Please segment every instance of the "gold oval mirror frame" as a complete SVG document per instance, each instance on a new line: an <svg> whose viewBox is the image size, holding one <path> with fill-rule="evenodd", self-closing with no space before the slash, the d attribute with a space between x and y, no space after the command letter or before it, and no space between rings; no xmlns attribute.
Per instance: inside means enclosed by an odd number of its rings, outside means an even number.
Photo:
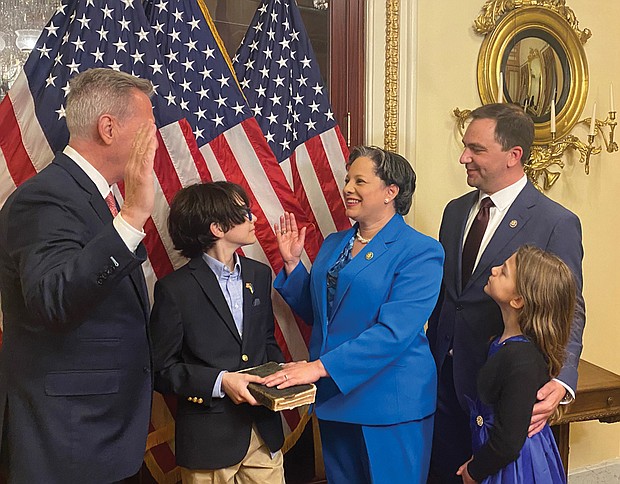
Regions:
<svg viewBox="0 0 620 484"><path fill-rule="evenodd" d="M480 50L477 69L479 94L483 104L497 102L500 74L503 74L503 98L505 102L512 102L522 105L535 120L535 145L551 142L550 121L551 99L555 98L556 110L556 136L561 137L569 133L577 122L585 106L589 83L587 62L582 43L589 37L589 31L576 31L562 15L550 9L537 6L523 6L507 13L485 37Z"/></svg>

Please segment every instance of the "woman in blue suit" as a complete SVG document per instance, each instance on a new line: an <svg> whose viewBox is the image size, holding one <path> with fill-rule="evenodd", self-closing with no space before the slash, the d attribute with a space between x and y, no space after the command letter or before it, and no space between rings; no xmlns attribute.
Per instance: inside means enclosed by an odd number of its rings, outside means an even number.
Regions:
<svg viewBox="0 0 620 484"><path fill-rule="evenodd" d="M351 229L333 234L326 238L309 274L300 262L306 231L305 227L298 229L294 215L285 213L274 227L285 266L274 282L275 287L300 317L313 326L309 362L294 362L267 379L267 385L282 388L297 384L317 382L316 414L319 420L327 478L330 483L421 483L426 481L429 463L436 392L436 371L423 328L437 300L442 274L443 250L437 241L418 232L406 224L402 216L409 211L415 186L415 174L407 160L399 155L373 147L357 147L350 155L343 193L348 216L356 222Z"/></svg>

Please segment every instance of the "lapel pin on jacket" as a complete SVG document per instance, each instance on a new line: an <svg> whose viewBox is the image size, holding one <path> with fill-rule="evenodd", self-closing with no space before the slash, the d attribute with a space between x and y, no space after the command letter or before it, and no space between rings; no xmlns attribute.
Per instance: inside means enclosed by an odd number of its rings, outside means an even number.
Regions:
<svg viewBox="0 0 620 484"><path fill-rule="evenodd" d="M251 282L246 282L245 284L245 288L249 290L252 295L253 293L253 286Z"/></svg>
<svg viewBox="0 0 620 484"><path fill-rule="evenodd" d="M366 260L371 260L374 256L373 252L367 252L365 256Z"/></svg>
<svg viewBox="0 0 620 484"><path fill-rule="evenodd" d="M517 220L515 219L514 219L509 222L510 229L511 228L515 228L518 224Z"/></svg>

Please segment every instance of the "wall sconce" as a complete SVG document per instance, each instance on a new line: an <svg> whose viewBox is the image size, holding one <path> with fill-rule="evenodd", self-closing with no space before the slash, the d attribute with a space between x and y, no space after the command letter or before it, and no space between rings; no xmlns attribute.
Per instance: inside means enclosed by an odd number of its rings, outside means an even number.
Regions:
<svg viewBox="0 0 620 484"><path fill-rule="evenodd" d="M580 29L576 16L563 0L487 0L474 24L474 32L485 36L479 53L477 72L479 93L482 103L509 102L521 105L534 121L535 137L530 158L524 167L529 178L539 190L548 190L558 179L564 166L563 158L566 152L572 150L579 154L579 161L584 164L585 173L589 174L592 157L602 152L601 145L596 146L596 136L602 136L607 152L619 151L614 137L616 113L613 102L613 90L610 90L611 106L607 117L603 120L596 119L595 111L590 118L580 119L586 103L589 81L586 55L583 46L592 35L588 28ZM456 108L454 112L459 130L462 132L471 111ZM577 123L591 126L586 142L572 132Z"/></svg>

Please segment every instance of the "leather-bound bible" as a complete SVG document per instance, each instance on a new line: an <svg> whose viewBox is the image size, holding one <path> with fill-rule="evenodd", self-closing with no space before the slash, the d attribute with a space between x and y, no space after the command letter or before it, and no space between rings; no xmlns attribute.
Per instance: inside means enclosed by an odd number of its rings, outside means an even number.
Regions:
<svg viewBox="0 0 620 484"><path fill-rule="evenodd" d="M274 411L278 411L292 409L300 406L314 403L316 392L316 386L313 384L294 385L285 389L279 389L255 383L248 383L248 390L260 404ZM241 371L242 372L265 377L283 369L277 362L269 362L262 365Z"/></svg>

